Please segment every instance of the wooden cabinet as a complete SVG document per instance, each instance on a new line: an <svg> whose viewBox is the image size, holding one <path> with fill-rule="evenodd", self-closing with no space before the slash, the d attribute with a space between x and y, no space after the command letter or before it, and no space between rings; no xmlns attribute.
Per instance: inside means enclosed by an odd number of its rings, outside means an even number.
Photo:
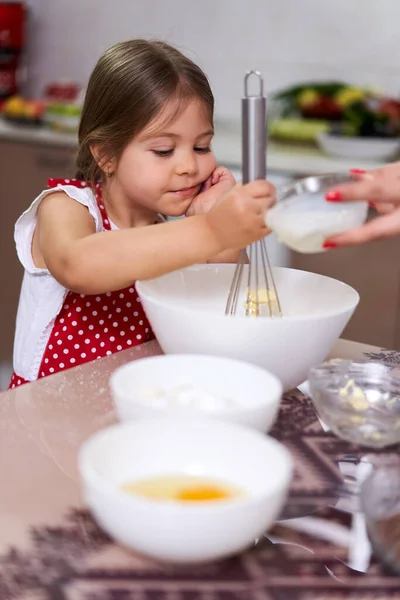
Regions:
<svg viewBox="0 0 400 600"><path fill-rule="evenodd" d="M73 163L74 149L66 149L57 147L0 140L0 271L1 275L0 284L1 309L0 314L0 362L12 362L12 354L16 313L23 270L17 258L13 236L15 222L20 214L26 209L41 190L45 189L48 177L73 177L74 170Z"/></svg>
<svg viewBox="0 0 400 600"><path fill-rule="evenodd" d="M393 349L400 349L400 299L399 295L400 287L400 237L383 240L357 247L333 250L327 253L312 255L302 255L292 252L291 265L296 268L329 276L347 283L356 289L360 295L360 303L343 335L347 339Z"/></svg>

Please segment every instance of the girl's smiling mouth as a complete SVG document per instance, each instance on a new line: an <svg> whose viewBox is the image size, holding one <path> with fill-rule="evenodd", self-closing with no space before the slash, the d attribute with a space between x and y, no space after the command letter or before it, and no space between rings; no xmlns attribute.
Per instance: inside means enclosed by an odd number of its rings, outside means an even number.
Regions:
<svg viewBox="0 0 400 600"><path fill-rule="evenodd" d="M200 190L201 184L198 184L191 187L182 188L177 190L172 190L171 193L172 193L179 196L190 196L196 193Z"/></svg>

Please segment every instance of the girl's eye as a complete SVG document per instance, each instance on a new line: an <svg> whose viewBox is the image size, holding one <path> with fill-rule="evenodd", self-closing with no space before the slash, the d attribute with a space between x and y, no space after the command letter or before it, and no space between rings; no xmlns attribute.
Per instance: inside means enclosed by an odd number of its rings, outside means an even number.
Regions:
<svg viewBox="0 0 400 600"><path fill-rule="evenodd" d="M174 150L172 149L168 149L170 150L155 150L151 151L157 156L162 157L167 157L172 155Z"/></svg>
<svg viewBox="0 0 400 600"><path fill-rule="evenodd" d="M173 152L174 154L174 149L170 149L166 150L152 150L152 151L156 156L163 157L167 157L172 156ZM211 152L211 150L210 146L206 146L208 147L195 147L194 150L197 153L201 154L205 154Z"/></svg>
<svg viewBox="0 0 400 600"><path fill-rule="evenodd" d="M210 146L206 147L196 147L194 148L195 152L202 154L205 154L211 152L211 150Z"/></svg>

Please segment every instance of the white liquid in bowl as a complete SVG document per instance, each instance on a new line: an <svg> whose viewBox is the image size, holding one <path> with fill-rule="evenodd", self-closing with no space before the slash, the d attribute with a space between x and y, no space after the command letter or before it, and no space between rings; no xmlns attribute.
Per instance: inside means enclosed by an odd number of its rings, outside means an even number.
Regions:
<svg viewBox="0 0 400 600"><path fill-rule="evenodd" d="M324 194L320 194L307 194L295 195L280 202L269 211L266 216L266 222L269 228L275 232L279 240L295 251L303 253L315 253L324 251L323 244L326 238L332 235L340 233L361 225L366 219L368 210L367 202L339 203L332 203L325 201Z"/></svg>

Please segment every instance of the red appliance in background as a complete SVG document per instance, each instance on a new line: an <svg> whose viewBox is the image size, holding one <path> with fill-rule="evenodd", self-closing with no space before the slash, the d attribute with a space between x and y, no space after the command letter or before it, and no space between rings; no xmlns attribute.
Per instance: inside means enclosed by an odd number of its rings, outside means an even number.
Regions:
<svg viewBox="0 0 400 600"><path fill-rule="evenodd" d="M5 100L9 97L20 93L20 72L24 48L25 48L26 36L27 9L25 4L17 2L0 2L0 108Z"/></svg>

